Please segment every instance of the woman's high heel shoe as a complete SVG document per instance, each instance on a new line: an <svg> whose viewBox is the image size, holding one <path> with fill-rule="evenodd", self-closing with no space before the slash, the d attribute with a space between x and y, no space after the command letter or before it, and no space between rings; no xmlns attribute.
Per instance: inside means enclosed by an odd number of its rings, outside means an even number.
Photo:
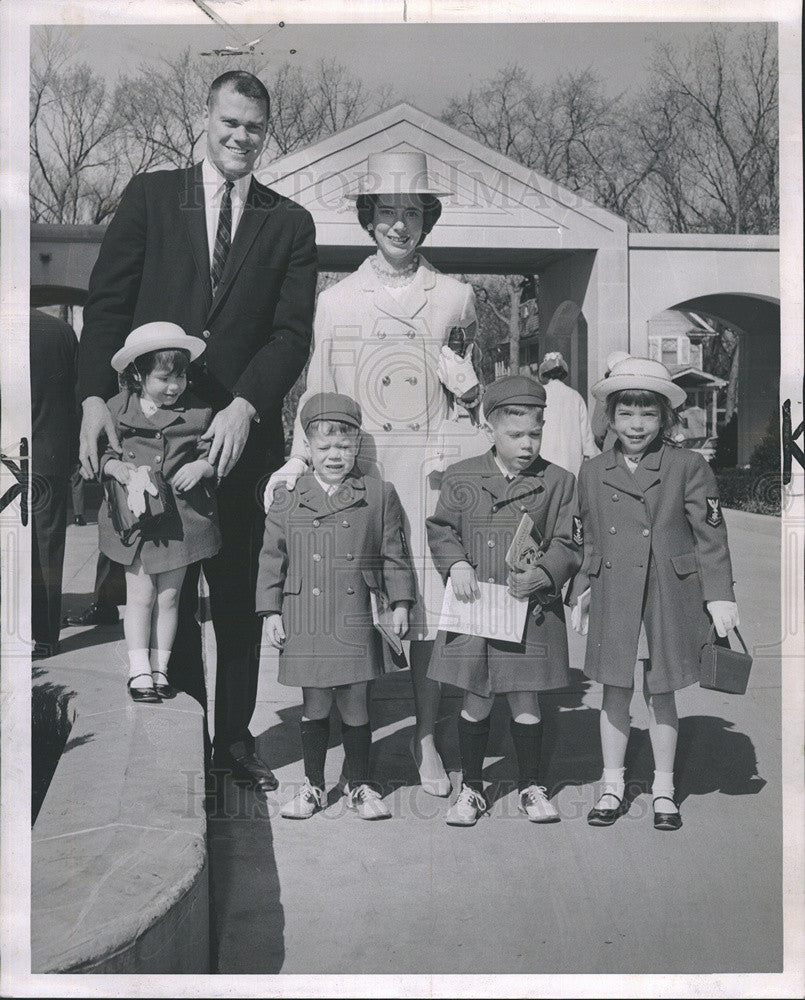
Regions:
<svg viewBox="0 0 805 1000"><path fill-rule="evenodd" d="M413 758L419 774L420 784L424 791L429 794L438 797L446 797L450 795L452 791L452 785L449 777L443 767L443 776L436 778L423 778L420 768L420 764L417 761L415 737L412 737L409 746L410 752Z"/></svg>

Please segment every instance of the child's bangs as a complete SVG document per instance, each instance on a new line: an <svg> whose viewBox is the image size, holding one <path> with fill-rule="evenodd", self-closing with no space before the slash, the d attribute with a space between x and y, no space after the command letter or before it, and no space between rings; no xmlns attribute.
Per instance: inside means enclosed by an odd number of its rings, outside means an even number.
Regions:
<svg viewBox="0 0 805 1000"><path fill-rule="evenodd" d="M660 407L663 402L667 402L666 398L660 394L649 390L641 389L626 389L613 394L610 398L613 408L620 403L624 405L646 407Z"/></svg>
<svg viewBox="0 0 805 1000"><path fill-rule="evenodd" d="M188 352L183 349L166 349L153 352L153 358L151 371L159 371L171 375L183 375L187 370L190 363L190 357Z"/></svg>

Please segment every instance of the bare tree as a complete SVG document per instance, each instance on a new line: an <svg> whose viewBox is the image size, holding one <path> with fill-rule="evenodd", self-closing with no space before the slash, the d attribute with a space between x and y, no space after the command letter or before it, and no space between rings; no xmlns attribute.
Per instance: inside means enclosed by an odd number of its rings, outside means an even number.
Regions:
<svg viewBox="0 0 805 1000"><path fill-rule="evenodd" d="M548 88L538 87L521 66L508 66L465 97L451 100L442 116L443 120L493 149L640 225L645 223L645 212L640 200L642 186L651 166L651 159L634 143L631 113L622 96L609 99L598 79L589 72L563 75Z"/></svg>
<svg viewBox="0 0 805 1000"><path fill-rule="evenodd" d="M778 64L773 29L767 25L751 26L736 35L714 26L705 39L691 49L664 47L657 50L654 83L641 115L643 140L656 159L651 171L651 184L658 211L657 224L676 231L748 233L777 232L779 227Z"/></svg>
<svg viewBox="0 0 805 1000"><path fill-rule="evenodd" d="M392 92L390 87L371 91L335 60L321 60L314 70L307 72L288 63L281 65L268 83L272 104L272 112L269 127L267 150L275 155L286 155L351 126L369 115L390 105Z"/></svg>
<svg viewBox="0 0 805 1000"><path fill-rule="evenodd" d="M109 197L109 178L114 175L118 150L114 138L119 126L114 96L110 95L104 82L87 64L69 65L67 49L50 30L44 29L39 47L32 62L30 102L29 139L31 158L31 216L34 221L65 223L92 223L102 221L108 213Z"/></svg>

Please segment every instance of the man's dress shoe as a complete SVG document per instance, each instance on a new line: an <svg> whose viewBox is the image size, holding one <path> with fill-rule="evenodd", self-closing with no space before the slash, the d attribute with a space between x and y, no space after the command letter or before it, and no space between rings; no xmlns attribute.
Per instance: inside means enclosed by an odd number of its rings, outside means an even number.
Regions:
<svg viewBox="0 0 805 1000"><path fill-rule="evenodd" d="M64 616L64 624L68 626L83 626L107 624L117 624L119 620L117 607L103 604L93 603L83 612L79 614L72 614Z"/></svg>

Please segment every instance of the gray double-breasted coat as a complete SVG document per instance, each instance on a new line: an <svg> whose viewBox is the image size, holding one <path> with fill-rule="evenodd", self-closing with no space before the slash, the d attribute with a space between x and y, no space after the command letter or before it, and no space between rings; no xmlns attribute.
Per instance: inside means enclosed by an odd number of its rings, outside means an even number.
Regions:
<svg viewBox="0 0 805 1000"><path fill-rule="evenodd" d="M174 491L175 512L141 531L135 530L128 544L124 544L112 526L105 503L101 505L98 517L100 550L115 562L130 566L139 553L145 571L150 574L176 569L213 556L221 546L216 497L213 478L205 478L185 494ZM123 451L120 455L108 448L101 458L101 476L110 457L138 466L144 465L161 472L169 485L172 477L182 466L209 454L210 442L199 440L212 420L212 409L187 391L174 406L159 409L151 416L144 415L138 394L124 391L109 400L108 404Z"/></svg>
<svg viewBox="0 0 805 1000"><path fill-rule="evenodd" d="M581 551L573 539L573 516L575 509L575 478L571 473L540 458L508 483L491 452L452 465L445 474L435 513L427 519L428 540L436 567L445 579L454 563L465 560L473 566L479 581L505 585L509 571L504 558L524 512L534 521L535 539L545 547L539 563L554 582L551 595L540 594L529 601L526 630L522 640L509 642L439 631L427 675L482 696L511 691L538 691L566 686L569 682L567 635L560 590L581 564ZM537 599L543 602L541 610L536 607Z"/></svg>
<svg viewBox="0 0 805 1000"><path fill-rule="evenodd" d="M644 624L651 662L645 679L650 693L665 693L699 681L699 654L711 623L704 604L710 601L734 601L732 569L715 476L706 461L696 453L658 441L641 459L634 473L628 470L619 445L585 463L580 471L578 494L584 533L584 563L568 595L573 602L589 584L591 589L589 627L584 671L591 679L616 686L632 688L641 620Z"/></svg>
<svg viewBox="0 0 805 1000"><path fill-rule="evenodd" d="M416 592L415 579L405 538L400 502L393 485L354 469L334 493L327 495L311 472L300 476L293 491L279 486L267 514L256 589L256 609L259 614L282 613L286 640L279 659L278 682L291 686L326 688L370 680L382 672L383 656L380 635L374 627L370 607L370 591L382 592L392 604L403 600L413 604Z"/></svg>

